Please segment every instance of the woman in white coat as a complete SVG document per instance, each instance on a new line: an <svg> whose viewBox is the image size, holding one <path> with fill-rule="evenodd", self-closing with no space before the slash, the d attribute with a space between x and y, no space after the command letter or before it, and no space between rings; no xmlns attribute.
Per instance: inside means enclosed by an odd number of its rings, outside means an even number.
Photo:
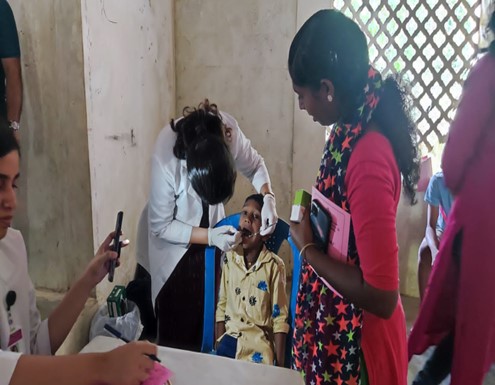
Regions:
<svg viewBox="0 0 495 385"><path fill-rule="evenodd" d="M117 253L110 251L111 233L103 243L80 279L76 281L58 307L52 312L47 320L41 321L36 305L35 291L28 274L26 249L23 238L20 232L10 227L16 208L16 185L19 174L20 150L14 134L4 121L0 121L0 385L49 384L88 384L105 383L118 385L139 383L148 377L148 373L153 366L153 362L143 354L156 354L156 346L146 343L132 343L108 353L59 357L51 357L58 349L65 339L81 311L91 291L107 274L109 261L117 259Z"/></svg>
<svg viewBox="0 0 495 385"><path fill-rule="evenodd" d="M206 245L213 245L224 251L232 249L241 237L236 228L229 226L211 228L225 216L223 204L233 195L237 169L249 179L257 191L264 195L262 235L268 235L273 231L278 218L269 176L264 161L241 131L236 120L205 100L197 109L186 108L182 118L171 122L159 134L152 159L151 188L149 203L149 263L152 285L152 297L158 320L158 344L197 351L200 347L202 336L204 289L204 250Z"/></svg>

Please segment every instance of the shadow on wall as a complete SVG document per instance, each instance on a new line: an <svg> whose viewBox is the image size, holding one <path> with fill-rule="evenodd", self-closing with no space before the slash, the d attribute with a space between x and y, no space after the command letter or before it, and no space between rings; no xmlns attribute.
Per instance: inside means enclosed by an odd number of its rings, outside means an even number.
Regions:
<svg viewBox="0 0 495 385"><path fill-rule="evenodd" d="M417 297L419 296L417 281L417 256L419 247L425 232L426 218L426 206L424 203L424 193L418 191L416 205L411 206L407 200L402 197L399 203L397 215L397 232L399 248L399 256L400 290L401 294Z"/></svg>

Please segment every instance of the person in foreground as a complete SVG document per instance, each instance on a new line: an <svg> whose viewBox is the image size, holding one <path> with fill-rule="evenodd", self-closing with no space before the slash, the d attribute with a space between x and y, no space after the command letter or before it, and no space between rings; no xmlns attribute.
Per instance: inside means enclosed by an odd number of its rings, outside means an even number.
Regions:
<svg viewBox="0 0 495 385"><path fill-rule="evenodd" d="M107 353L66 356L52 356L62 344L84 306L90 292L107 274L109 261L117 259L117 254L109 250L112 234L105 240L79 280L75 282L61 303L45 321L41 321L36 305L35 291L28 274L26 249L21 233L10 226L16 210L16 186L19 176L20 148L12 130L5 121L0 120L0 297L2 301L0 312L0 385L32 385L72 384L89 385L95 384L136 385L148 377L148 373L153 367L153 361L143 354L156 354L156 346L148 343L131 343Z"/></svg>
<svg viewBox="0 0 495 385"><path fill-rule="evenodd" d="M419 160L416 141L416 128L411 119L408 94L397 77L382 78L380 74L370 63L366 38L356 23L337 10L321 10L307 20L294 37L289 53L288 66L294 90L299 100L299 107L324 126L333 125L331 133L325 145L315 187L328 199L350 213L352 221L347 256L330 255L316 245L307 209L300 224L291 223L291 236L303 258L295 316L295 327L293 339L293 368L301 372L307 384L333 385L338 384L406 385L407 378L406 323L399 292L398 250L396 228L396 213L401 191L401 174L406 197L411 203L415 203L415 186L419 177Z"/></svg>
<svg viewBox="0 0 495 385"><path fill-rule="evenodd" d="M428 289L409 339L409 356L423 353L429 346L436 345L435 352L415 379L414 385L439 384L450 372L452 385L481 385L487 371L495 360L495 235L495 207L493 203L495 191L495 43L493 40L488 51L473 67L465 83L458 108L450 129L442 160L442 167L446 185L455 197L431 277ZM489 28L495 33L495 10L492 10Z"/></svg>
<svg viewBox="0 0 495 385"><path fill-rule="evenodd" d="M242 236L241 244L243 249L243 256L234 251L228 252L224 258L216 316L217 355L266 364L284 366L286 337L289 330L285 266L281 258L266 249L262 236L260 235L263 198L262 194L255 194L246 198L240 215L239 226Z"/></svg>

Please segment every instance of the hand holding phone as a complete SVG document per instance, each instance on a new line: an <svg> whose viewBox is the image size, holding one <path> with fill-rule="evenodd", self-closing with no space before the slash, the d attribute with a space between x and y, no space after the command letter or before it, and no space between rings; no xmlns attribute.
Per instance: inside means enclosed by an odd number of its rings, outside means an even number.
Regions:
<svg viewBox="0 0 495 385"><path fill-rule="evenodd" d="M119 211L117 215L114 237L113 242L111 246L112 250L118 254L118 259L120 256L121 244L120 239L122 227L123 217L123 212ZM109 282L113 282L115 269L116 265L116 260L110 261L108 275Z"/></svg>
<svg viewBox="0 0 495 385"><path fill-rule="evenodd" d="M330 232L332 224L332 218L321 205L317 200L312 200L310 208L310 221L315 239L315 243L324 250L326 251L328 245Z"/></svg>

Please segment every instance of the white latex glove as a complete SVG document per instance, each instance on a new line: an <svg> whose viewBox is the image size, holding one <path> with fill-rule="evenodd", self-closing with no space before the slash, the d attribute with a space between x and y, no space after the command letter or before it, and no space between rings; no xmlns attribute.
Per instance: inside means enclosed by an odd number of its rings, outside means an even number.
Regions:
<svg viewBox="0 0 495 385"><path fill-rule="evenodd" d="M261 213L262 221L262 225L260 231L260 236L265 236L271 234L275 231L276 224L278 220L278 216L276 210L276 206L275 197L270 194L265 194L263 201L263 205Z"/></svg>
<svg viewBox="0 0 495 385"><path fill-rule="evenodd" d="M241 232L236 230L236 228L232 226L222 226L215 228L208 228L208 246L215 246L221 250L225 252L230 251L238 245L241 240Z"/></svg>

